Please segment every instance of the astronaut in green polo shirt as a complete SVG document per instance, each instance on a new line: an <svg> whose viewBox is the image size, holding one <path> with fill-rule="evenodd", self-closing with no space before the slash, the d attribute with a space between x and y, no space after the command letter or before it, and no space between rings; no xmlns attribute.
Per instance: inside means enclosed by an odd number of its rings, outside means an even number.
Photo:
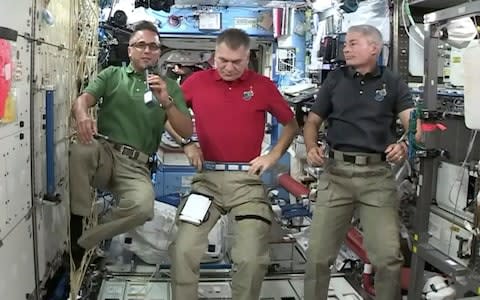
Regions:
<svg viewBox="0 0 480 300"><path fill-rule="evenodd" d="M101 71L74 102L72 110L77 132L77 142L71 145L69 161L70 165L71 249L75 267L78 268L85 251L95 246L101 241L132 229L143 224L153 217L154 192L150 177L149 158L156 151L167 120L182 137L190 137L192 133L192 121L182 93L178 85L174 80L163 78L148 71L151 66L156 66L160 55L160 45L159 34L154 24L143 20L136 25L129 41L128 52L131 64L123 67L109 67ZM90 215L92 207L91 187L111 191L119 204L112 209L109 221L90 228L83 232L82 227L83 218ZM99 108L96 123L90 116L88 109L98 103Z"/></svg>

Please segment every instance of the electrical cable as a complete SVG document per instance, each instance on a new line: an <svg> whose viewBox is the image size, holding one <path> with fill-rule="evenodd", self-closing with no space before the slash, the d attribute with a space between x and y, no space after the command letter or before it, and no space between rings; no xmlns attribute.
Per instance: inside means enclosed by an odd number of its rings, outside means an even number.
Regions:
<svg viewBox="0 0 480 300"><path fill-rule="evenodd" d="M424 35L420 28L416 25L416 23L413 18L411 13L409 3L404 0L405 6L403 6L403 10L407 13L407 16L411 24L414 28L414 29L419 35L422 40L424 40Z"/></svg>
<svg viewBox="0 0 480 300"><path fill-rule="evenodd" d="M474 142L477 134L477 130L473 130L471 134L470 141L468 146L466 155L463 161L456 180L455 181L452 185L449 192L448 199L451 203L451 195L456 182L458 182L458 177L460 176L458 191L455 202L452 204L455 204L454 208L454 212L456 212L458 207L458 202L460 195L464 177L466 164L470 156L471 152L473 148ZM450 230L449 244L449 248L452 243L452 239L454 234L454 230ZM457 222L458 218L459 218L456 213L453 214L454 222Z"/></svg>
<svg viewBox="0 0 480 300"><path fill-rule="evenodd" d="M477 28L477 39L479 39L480 37L480 31L478 30L478 26L476 18L476 16L473 16L473 21L475 25L475 28Z"/></svg>
<svg viewBox="0 0 480 300"><path fill-rule="evenodd" d="M70 97L71 101L77 97L78 92L83 90L89 77L96 74L98 63L98 40L97 36L98 24L98 7L95 0L78 0L73 4L74 14L75 18L72 18L72 25L77 27L76 35L72 39L72 43L75 47L77 60L72 60L72 68L74 71L74 77L78 82L78 86L72 86L70 89ZM88 267L88 263L96 250L94 248L85 253L82 263L75 271L70 271L70 299L76 299L82 287L83 280ZM94 211L93 203L90 217L84 219L83 227L91 226L97 222L97 217ZM70 123L70 117L66 115L66 124ZM70 261L72 267L73 265L73 259L70 252ZM71 222L69 213L67 219L67 225ZM70 232L69 224L66 231ZM68 245L72 244L68 238ZM75 85L75 81L71 84Z"/></svg>
<svg viewBox="0 0 480 300"><path fill-rule="evenodd" d="M458 173L454 182L450 187L448 195L448 199L450 203L455 205L455 210L457 209L458 201L462 186L465 173L465 168L469 157L473 148L474 142L476 138L477 130L475 130L471 132L470 140L467 149L466 155L461 165L461 168ZM458 191L455 202L452 198L452 193L455 186L457 182L459 182Z"/></svg>
<svg viewBox="0 0 480 300"><path fill-rule="evenodd" d="M409 38L422 49L424 49L424 46L414 38L411 34L407 25L407 23L405 17L406 12L405 7L407 5L406 0L402 0L402 19L404 28Z"/></svg>

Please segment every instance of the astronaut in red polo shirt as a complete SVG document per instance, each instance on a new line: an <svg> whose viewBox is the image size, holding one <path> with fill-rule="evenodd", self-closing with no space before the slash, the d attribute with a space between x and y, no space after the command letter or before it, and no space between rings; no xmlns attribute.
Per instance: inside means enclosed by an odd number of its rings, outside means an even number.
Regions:
<svg viewBox="0 0 480 300"><path fill-rule="evenodd" d="M181 85L186 101L194 113L199 146L187 140L183 142L185 152L192 163L199 171L192 181L192 193L208 197L212 201L205 219L199 224L193 224L180 218L177 235L169 250L172 261L172 282L173 300L191 300L198 299L199 264L207 248L208 234L221 215L228 213L234 225L233 241L231 255L234 264L232 282L232 300L253 300L259 298L262 282L270 261L269 256L269 233L273 215L260 175L275 164L284 153L291 143L298 130L298 125L290 108L271 80L248 69L250 49L250 39L244 31L237 29L227 29L218 36L216 44L215 59L215 68L194 73ZM264 135L267 112L272 114L284 127L281 135L277 143L268 154L261 155L261 147ZM180 215L184 207L180 206Z"/></svg>

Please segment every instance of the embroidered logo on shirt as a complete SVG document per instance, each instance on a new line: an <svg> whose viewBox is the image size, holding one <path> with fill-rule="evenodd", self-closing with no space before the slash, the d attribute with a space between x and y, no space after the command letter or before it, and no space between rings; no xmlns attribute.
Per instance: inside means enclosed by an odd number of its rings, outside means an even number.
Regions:
<svg viewBox="0 0 480 300"><path fill-rule="evenodd" d="M243 100L248 101L250 101L254 95L254 93L251 85L250 88L248 91L244 91L243 94Z"/></svg>
<svg viewBox="0 0 480 300"><path fill-rule="evenodd" d="M382 89L378 90L375 91L375 95L374 99L379 102L383 101L386 95L387 95L386 84L384 83L383 82Z"/></svg>

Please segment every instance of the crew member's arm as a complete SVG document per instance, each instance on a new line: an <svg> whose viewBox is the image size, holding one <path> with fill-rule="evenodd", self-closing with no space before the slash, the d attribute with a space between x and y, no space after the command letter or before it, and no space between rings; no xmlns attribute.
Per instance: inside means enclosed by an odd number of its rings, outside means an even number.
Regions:
<svg viewBox="0 0 480 300"><path fill-rule="evenodd" d="M286 151L292 142L295 136L297 135L299 127L297 122L295 118L294 118L289 121L289 122L285 124L282 130L282 133L279 138L276 144L270 152L270 153L276 160L277 162Z"/></svg>
<svg viewBox="0 0 480 300"><path fill-rule="evenodd" d="M183 140L189 140L189 143L185 145L182 140L182 138L167 122L165 129L173 136L177 143L181 144L186 155L191 165L195 167L199 171L201 171L203 167L203 160L204 162L203 154L200 147L198 143L192 141L191 136L186 136ZM181 88L185 101L187 107L193 107L192 103L196 84L197 80L188 80L192 78L190 76L187 80L182 83Z"/></svg>
<svg viewBox="0 0 480 300"><path fill-rule="evenodd" d="M417 108L410 108L400 112L398 116L406 133L407 131L408 133L409 127L411 112ZM420 118L417 118L416 124L416 128L415 139L418 142L422 141L421 140L422 134L421 122Z"/></svg>
<svg viewBox="0 0 480 300"><path fill-rule="evenodd" d="M173 128L168 119L165 124L165 129L175 141L177 143L180 145L183 137L178 134Z"/></svg>
<svg viewBox="0 0 480 300"><path fill-rule="evenodd" d="M278 141L277 142L268 154L256 158L249 162L251 165L249 170L249 174L261 175L278 161L286 151L292 142L298 131L298 124L291 109L286 101L273 83L269 80L264 83L270 86L268 94L272 97L267 100L268 110L284 127Z"/></svg>
<svg viewBox="0 0 480 300"><path fill-rule="evenodd" d="M322 118L314 112L310 112L306 121L303 128L304 142L306 147L307 157L307 161L309 165L315 166L319 166L323 165L325 158L323 149L317 144L318 138L318 134L320 127L323 122Z"/></svg>
<svg viewBox="0 0 480 300"><path fill-rule="evenodd" d="M90 143L93 139L93 135L97 133L97 129L96 122L92 118L88 111L90 107L94 106L96 102L96 98L89 93L85 92L79 96L73 103L71 112L76 124L77 137L80 142L84 144Z"/></svg>
<svg viewBox="0 0 480 300"><path fill-rule="evenodd" d="M285 124L280 137L276 144L273 148L268 154L261 156L256 157L256 158L249 162L251 166L250 167L248 173L254 175L262 175L265 171L273 166L282 156L286 151L292 142L298 131L298 124L295 118L293 118Z"/></svg>
<svg viewBox="0 0 480 300"><path fill-rule="evenodd" d="M312 106L311 110L304 125L303 132L307 155L307 163L313 166L322 166L325 161L325 157L324 148L321 148L318 144L318 133L321 126L324 121L332 111L331 96L332 98L332 90L336 85L334 73L330 72L320 88L317 95L316 100ZM334 72L340 72L338 69Z"/></svg>
<svg viewBox="0 0 480 300"><path fill-rule="evenodd" d="M398 84L398 95L395 108L398 113L398 116L406 133L409 129L410 113L415 109L411 94L407 84L403 81L399 79ZM407 158L408 145L403 141L393 144L389 145L385 151L387 155L386 160L395 163L400 163ZM422 135L421 128L421 123L420 119L417 119L416 128L416 132L415 137L416 141L420 141Z"/></svg>
<svg viewBox="0 0 480 300"><path fill-rule="evenodd" d="M184 100L183 95L178 85L172 83L170 90L167 86L167 82L157 75L149 75L148 80L151 89L156 98L167 114L167 118L174 130L181 136L185 138L191 136L193 132L193 126L192 121Z"/></svg>
<svg viewBox="0 0 480 300"><path fill-rule="evenodd" d="M109 79L115 70L114 68L110 67L101 71L96 78L90 81L90 82L83 92L72 104L71 113L75 121L75 125L77 132L77 137L80 142L86 144L91 143L93 139L93 135L97 133L97 129L96 122L94 121L89 113L89 108L95 105L97 100L98 99L104 96L108 86Z"/></svg>

